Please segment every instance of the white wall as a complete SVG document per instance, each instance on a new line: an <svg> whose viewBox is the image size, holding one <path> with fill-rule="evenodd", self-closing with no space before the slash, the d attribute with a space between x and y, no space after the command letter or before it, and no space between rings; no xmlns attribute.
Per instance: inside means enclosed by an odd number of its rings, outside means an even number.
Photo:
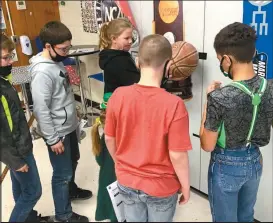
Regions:
<svg viewBox="0 0 273 223"><path fill-rule="evenodd" d="M84 32L82 24L81 11L81 1L65 1L65 6L59 5L59 9L60 13L61 21L69 27L72 33L73 37L73 44L75 45L98 44L98 34L95 34ZM129 1L129 4L138 27L141 37L145 36L151 33L152 27L151 21L153 20L153 5L153 1ZM149 13L144 13L145 11L149 11Z"/></svg>
<svg viewBox="0 0 273 223"><path fill-rule="evenodd" d="M68 26L72 33L73 37L73 45L97 45L99 39L97 34L95 34L84 32L82 23L81 12L81 2L79 1L65 1L65 6L59 5L60 16L61 20L64 24Z"/></svg>

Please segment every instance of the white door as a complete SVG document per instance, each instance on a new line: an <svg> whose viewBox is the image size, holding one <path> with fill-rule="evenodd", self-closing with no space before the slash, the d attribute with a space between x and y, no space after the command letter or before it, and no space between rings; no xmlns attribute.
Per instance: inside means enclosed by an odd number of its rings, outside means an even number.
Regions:
<svg viewBox="0 0 273 223"><path fill-rule="evenodd" d="M273 132L271 132L271 140L269 144L265 147L261 148L261 151L263 155L263 173L261 179L257 200L255 208L255 218L260 221L265 222L273 222L273 217L272 213L273 207L272 202L273 198L272 189L273 184L272 183L273 179L272 178L273 174L272 173L273 165L272 161L273 155L272 149L273 151Z"/></svg>
<svg viewBox="0 0 273 223"><path fill-rule="evenodd" d="M191 186L197 189L200 189L200 170L201 166L200 159L200 139L193 134L199 135L199 129L201 121L201 115L202 93L202 83L203 69L202 71L204 61L199 59L199 64L197 68L191 77L193 86L192 88L193 98L189 101L185 102L189 114L190 126L190 133L192 145L193 150L189 152L190 166ZM183 13L184 21L185 41L189 42L195 46L198 52L203 52L204 50L203 44L204 32L204 9L205 1L183 1Z"/></svg>
<svg viewBox="0 0 273 223"><path fill-rule="evenodd" d="M213 46L214 39L217 33L225 26L235 21L242 21L242 17L243 7L242 1L205 1L205 22L204 45L204 50L207 54L207 59L204 64L203 85L203 90L202 107L207 99L205 94L207 86L215 80L219 80L226 84L230 81L221 73L218 60ZM208 191L207 184L207 176L210 153L202 151L201 154L201 171L200 190L205 193L209 192ZM203 113L203 106L202 111Z"/></svg>

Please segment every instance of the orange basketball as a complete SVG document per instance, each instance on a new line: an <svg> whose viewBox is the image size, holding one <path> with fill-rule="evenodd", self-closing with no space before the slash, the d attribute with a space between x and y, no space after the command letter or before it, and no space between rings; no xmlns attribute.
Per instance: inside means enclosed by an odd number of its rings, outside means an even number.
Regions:
<svg viewBox="0 0 273 223"><path fill-rule="evenodd" d="M172 46L172 63L170 67L170 75L172 75L171 80L175 80L178 81L183 80L187 78L193 73L196 68L198 64L199 56L197 51L195 47L191 44L187 42L183 41L177 41L179 42L175 42Z"/></svg>

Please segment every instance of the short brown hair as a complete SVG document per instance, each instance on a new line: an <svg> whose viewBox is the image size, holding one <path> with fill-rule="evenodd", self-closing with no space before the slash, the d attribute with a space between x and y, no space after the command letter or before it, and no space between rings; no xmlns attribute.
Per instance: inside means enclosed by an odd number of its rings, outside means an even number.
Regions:
<svg viewBox="0 0 273 223"><path fill-rule="evenodd" d="M248 25L238 22L230 24L222 29L216 36L214 42L214 46L216 53L222 56L226 54L227 55L233 56L235 60L241 63L250 63L253 59L256 48L255 49L255 44L257 37L256 32L253 28Z"/></svg>
<svg viewBox="0 0 273 223"><path fill-rule="evenodd" d="M15 48L15 46L13 42L8 36L3 33L1 33L1 50L6 49L10 52L12 52Z"/></svg>
<svg viewBox="0 0 273 223"><path fill-rule="evenodd" d="M67 26L66 26L62 23L58 21L53 21L46 23L42 29L41 28L40 34L39 36L42 43L43 47L45 47L45 44L48 43L53 46L56 45L64 43L64 42L72 40L72 35L70 31Z"/></svg>
<svg viewBox="0 0 273 223"><path fill-rule="evenodd" d="M112 43L111 38L114 37L112 36L117 37L122 34L122 32L126 29L131 28L133 27L131 23L127 19L123 18L119 18L113 20L108 23L104 23L101 28L100 30L99 43L99 48L102 49L108 49L111 47Z"/></svg>
<svg viewBox="0 0 273 223"><path fill-rule="evenodd" d="M155 34L151 35L149 35L144 38L141 42L139 49L138 58L139 56L139 65L142 66L157 67L162 65L166 60L170 60L172 56L172 48L170 43L166 38L161 35Z"/></svg>

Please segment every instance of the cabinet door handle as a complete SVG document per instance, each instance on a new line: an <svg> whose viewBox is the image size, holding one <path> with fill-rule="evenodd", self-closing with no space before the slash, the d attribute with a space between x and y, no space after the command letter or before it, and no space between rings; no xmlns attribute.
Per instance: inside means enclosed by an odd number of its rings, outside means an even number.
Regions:
<svg viewBox="0 0 273 223"><path fill-rule="evenodd" d="M199 138L201 137L197 134L193 133L193 136Z"/></svg>

